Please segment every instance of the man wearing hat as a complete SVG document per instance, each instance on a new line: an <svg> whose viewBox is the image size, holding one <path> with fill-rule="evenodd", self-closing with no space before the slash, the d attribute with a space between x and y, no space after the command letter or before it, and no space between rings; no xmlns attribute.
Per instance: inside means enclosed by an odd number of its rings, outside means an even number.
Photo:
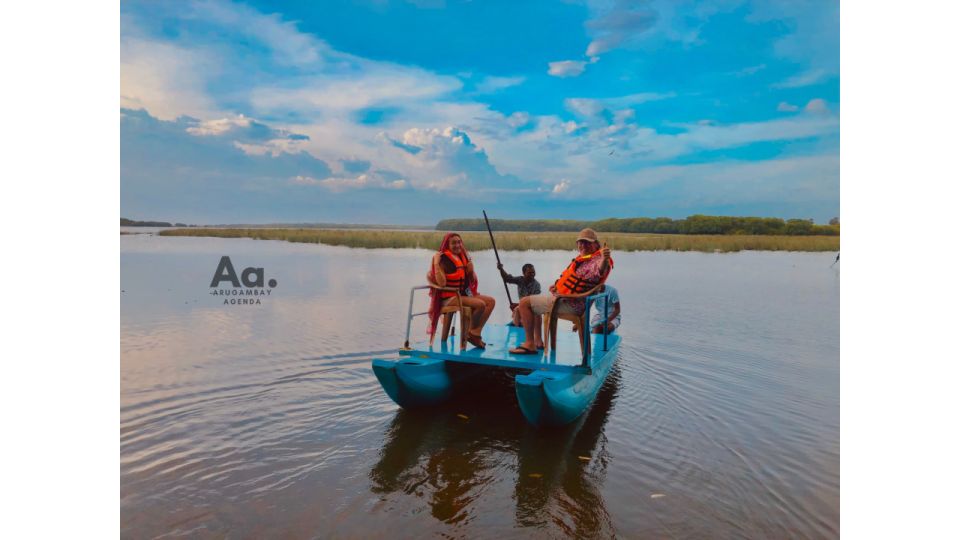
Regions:
<svg viewBox="0 0 960 540"><path fill-rule="evenodd" d="M550 312L558 294L577 294L588 291L606 280L613 265L609 248L601 245L594 230L587 228L580 232L577 239L578 256L574 258L560 277L549 289L551 294L532 295L522 298L517 308L525 331L525 341L518 347L509 351L512 354L536 354L539 349L543 349L543 341L541 325L534 322L540 320L539 316ZM564 301L558 308L559 313L583 314L586 302L581 297Z"/></svg>

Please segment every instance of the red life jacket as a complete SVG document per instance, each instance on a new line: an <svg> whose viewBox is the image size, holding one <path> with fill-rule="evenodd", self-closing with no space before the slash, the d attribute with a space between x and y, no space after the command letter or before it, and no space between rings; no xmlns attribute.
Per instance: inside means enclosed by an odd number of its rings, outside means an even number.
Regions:
<svg viewBox="0 0 960 540"><path fill-rule="evenodd" d="M451 273L445 273L446 282L445 287L455 288L459 290L461 294L465 294L466 290L466 273L464 264L460 258L447 249L442 253L446 257L455 265L455 270ZM440 291L440 298L448 298L456 296L456 293L449 291Z"/></svg>
<svg viewBox="0 0 960 540"><path fill-rule="evenodd" d="M604 283L613 266L613 259L609 258L609 267L606 273L601 277L599 281L583 279L576 274L577 269L585 262L595 257L601 257L601 251L599 250L592 254L578 256L574 258L555 283L555 287L558 294L582 294L592 289L598 285Z"/></svg>

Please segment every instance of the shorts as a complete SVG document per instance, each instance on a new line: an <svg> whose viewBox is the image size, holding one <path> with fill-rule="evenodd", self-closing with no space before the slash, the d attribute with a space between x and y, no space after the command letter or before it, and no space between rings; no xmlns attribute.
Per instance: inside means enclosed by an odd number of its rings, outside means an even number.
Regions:
<svg viewBox="0 0 960 540"><path fill-rule="evenodd" d="M548 294L541 294L528 296L531 308L536 315L541 315L548 314L557 298L552 295ZM577 314L569 303L563 302L558 308L557 313L560 314Z"/></svg>
<svg viewBox="0 0 960 540"><path fill-rule="evenodd" d="M620 325L621 319L619 316L612 321L608 321L613 325L613 329L611 332L615 331ZM601 319L591 321L591 329L595 328L602 325L602 316Z"/></svg>

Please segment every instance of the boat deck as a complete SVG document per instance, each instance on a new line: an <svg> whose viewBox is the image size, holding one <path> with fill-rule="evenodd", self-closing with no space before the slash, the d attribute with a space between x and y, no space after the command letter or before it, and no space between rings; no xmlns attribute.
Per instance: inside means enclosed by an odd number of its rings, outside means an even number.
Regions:
<svg viewBox="0 0 960 540"><path fill-rule="evenodd" d="M570 331L568 326L562 325L557 334L557 348L545 354L541 350L538 354L520 355L510 354L508 351L523 342L524 332L522 328L505 325L489 325L484 328L482 336L487 348L481 349L474 347L468 343L465 350L461 351L459 345L459 335L450 337L445 341L440 340L439 334L432 348L426 341L411 344L411 350L401 350L400 355L424 358L435 358L455 362L520 369L539 370L554 372L590 372L592 367L610 350L614 350L621 337L616 334L608 334L606 351L603 345L604 335L592 335L590 367L583 368L581 352L577 333Z"/></svg>

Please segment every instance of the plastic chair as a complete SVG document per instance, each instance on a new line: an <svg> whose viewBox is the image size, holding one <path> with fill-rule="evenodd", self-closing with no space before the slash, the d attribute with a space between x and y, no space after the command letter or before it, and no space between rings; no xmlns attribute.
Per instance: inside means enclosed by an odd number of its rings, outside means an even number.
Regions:
<svg viewBox="0 0 960 540"><path fill-rule="evenodd" d="M585 333L589 331L587 318L588 310L585 310L580 316L570 313L558 313L558 306L561 302L571 299L584 299L600 292L605 288L602 283L587 291L579 294L561 294L557 295L549 313L543 318L543 336L549 336L549 340L545 340L545 350L556 350L557 332L557 320L562 319L572 322L577 328L583 362L585 366L591 353L591 339L585 339Z"/></svg>
<svg viewBox="0 0 960 540"><path fill-rule="evenodd" d="M451 334L452 319L456 314L460 313L460 326L461 330L460 341L460 346L461 350L465 350L469 323L472 319L472 309L468 306L463 305L461 296L459 290L455 288L445 287L429 284L429 287L438 291L451 292L456 292L457 303L441 307L440 313L443 318L441 338L444 343ZM435 334L430 337L430 345L433 345ZM454 327L452 335L456 335L456 331Z"/></svg>

